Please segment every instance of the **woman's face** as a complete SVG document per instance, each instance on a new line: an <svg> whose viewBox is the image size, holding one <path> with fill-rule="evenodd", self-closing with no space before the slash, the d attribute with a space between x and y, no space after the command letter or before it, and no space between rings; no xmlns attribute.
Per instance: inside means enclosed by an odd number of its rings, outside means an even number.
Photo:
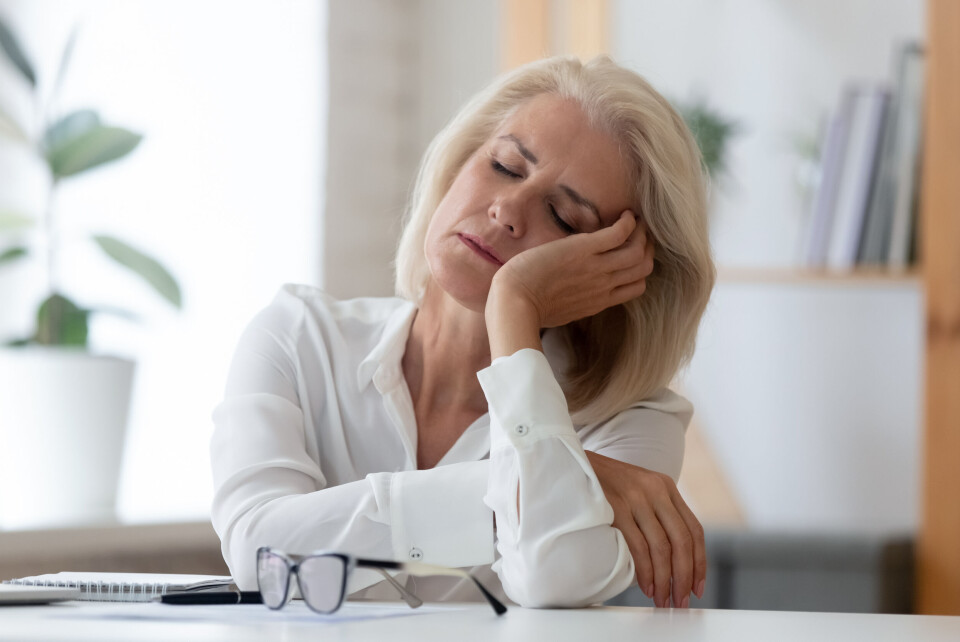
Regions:
<svg viewBox="0 0 960 642"><path fill-rule="evenodd" d="M590 127L580 107L575 102L543 93L522 104L465 163L434 214L427 232L425 253L433 279L448 294L470 309L482 312L494 273L501 265L520 252L570 234L595 231L614 223L624 210L631 208L629 182L615 139Z"/></svg>

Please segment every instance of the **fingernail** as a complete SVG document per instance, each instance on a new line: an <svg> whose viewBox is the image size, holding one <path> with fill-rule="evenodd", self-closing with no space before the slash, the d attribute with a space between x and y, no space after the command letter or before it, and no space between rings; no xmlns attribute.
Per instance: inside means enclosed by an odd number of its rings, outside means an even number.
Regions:
<svg viewBox="0 0 960 642"><path fill-rule="evenodd" d="M646 588L645 592L648 597L653 598L654 596L654 586L651 582Z"/></svg>
<svg viewBox="0 0 960 642"><path fill-rule="evenodd" d="M705 586L705 580L701 580L698 585L696 593L698 599L702 599Z"/></svg>
<svg viewBox="0 0 960 642"><path fill-rule="evenodd" d="M684 597L681 602L681 608L685 608L683 609L689 608L689 595L685 596Z"/></svg>

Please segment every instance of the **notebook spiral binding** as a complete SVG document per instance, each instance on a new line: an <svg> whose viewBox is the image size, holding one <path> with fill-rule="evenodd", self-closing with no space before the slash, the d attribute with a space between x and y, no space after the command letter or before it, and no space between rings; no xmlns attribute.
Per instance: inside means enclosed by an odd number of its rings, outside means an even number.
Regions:
<svg viewBox="0 0 960 642"><path fill-rule="evenodd" d="M160 583L132 583L81 581L59 581L11 580L4 583L33 586L60 588L79 588L81 592L79 599L88 601L139 602L152 601L167 593L167 585Z"/></svg>

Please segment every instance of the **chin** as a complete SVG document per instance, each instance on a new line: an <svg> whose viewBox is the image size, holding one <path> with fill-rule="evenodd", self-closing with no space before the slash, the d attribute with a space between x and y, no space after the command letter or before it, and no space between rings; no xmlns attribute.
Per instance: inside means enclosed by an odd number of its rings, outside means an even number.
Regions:
<svg viewBox="0 0 960 642"><path fill-rule="evenodd" d="M490 287L490 281L486 275L474 274L468 274L461 264L459 269L428 258L428 264L431 274L432 283L449 297L464 307L478 313L483 313Z"/></svg>

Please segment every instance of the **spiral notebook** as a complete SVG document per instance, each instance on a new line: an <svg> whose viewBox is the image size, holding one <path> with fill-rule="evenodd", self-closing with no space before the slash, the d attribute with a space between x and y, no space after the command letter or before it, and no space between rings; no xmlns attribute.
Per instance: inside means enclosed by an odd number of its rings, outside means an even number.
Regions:
<svg viewBox="0 0 960 642"><path fill-rule="evenodd" d="M228 576L169 574L113 573L79 572L59 572L59 573L34 576L2 581L6 584L34 586L80 588L80 600L97 601L134 602L145 602L154 600L168 593L224 589L232 584L232 578Z"/></svg>

